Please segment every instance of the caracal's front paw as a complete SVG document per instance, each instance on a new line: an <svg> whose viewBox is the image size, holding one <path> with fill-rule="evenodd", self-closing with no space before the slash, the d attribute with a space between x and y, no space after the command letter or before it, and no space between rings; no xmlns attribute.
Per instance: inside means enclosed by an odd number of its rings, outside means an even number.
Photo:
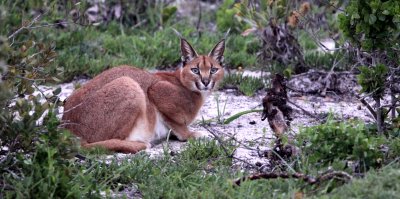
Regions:
<svg viewBox="0 0 400 199"><path fill-rule="evenodd" d="M211 138L209 134L204 132L192 132L192 137L196 139L209 139Z"/></svg>
<svg viewBox="0 0 400 199"><path fill-rule="evenodd" d="M151 143L145 143L146 147L145 150L151 149L153 146Z"/></svg>

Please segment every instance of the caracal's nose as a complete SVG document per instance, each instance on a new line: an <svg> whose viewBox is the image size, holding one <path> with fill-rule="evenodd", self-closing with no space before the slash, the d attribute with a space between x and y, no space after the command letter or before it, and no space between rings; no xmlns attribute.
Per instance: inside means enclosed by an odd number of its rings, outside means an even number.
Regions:
<svg viewBox="0 0 400 199"><path fill-rule="evenodd" d="M208 78L203 78L201 81L206 88L209 84L210 82L210 80Z"/></svg>

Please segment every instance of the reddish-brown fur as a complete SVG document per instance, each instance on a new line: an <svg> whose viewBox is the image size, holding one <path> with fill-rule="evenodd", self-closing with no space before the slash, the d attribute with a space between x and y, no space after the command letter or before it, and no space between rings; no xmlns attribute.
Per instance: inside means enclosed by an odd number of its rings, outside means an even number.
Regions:
<svg viewBox="0 0 400 199"><path fill-rule="evenodd" d="M221 64L224 48L224 41L219 42L208 56L199 56L185 39L181 39L182 58L185 66L173 72L158 72L153 74L143 70L128 66L122 66L110 69L97 76L72 94L65 102L63 120L65 127L82 139L82 145L86 147L99 146L115 151L127 153L133 153L150 147L150 143L157 138L156 131L160 122L170 129L181 140L185 140L202 136L202 134L190 131L187 127L195 118L204 101L204 97L212 91L223 77L223 71ZM200 73L195 73L193 68L198 68ZM214 74L212 70L218 70Z"/></svg>

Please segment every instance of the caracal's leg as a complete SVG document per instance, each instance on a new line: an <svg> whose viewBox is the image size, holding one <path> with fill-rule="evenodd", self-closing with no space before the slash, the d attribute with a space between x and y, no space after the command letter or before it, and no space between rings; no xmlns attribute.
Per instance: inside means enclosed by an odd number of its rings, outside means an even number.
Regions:
<svg viewBox="0 0 400 199"><path fill-rule="evenodd" d="M144 150L151 147L149 143L140 142L134 141L128 141L116 139L111 139L109 140L101 141L88 144L83 144L82 146L86 148L97 147L101 147L112 151L124 153L136 153L139 151Z"/></svg>

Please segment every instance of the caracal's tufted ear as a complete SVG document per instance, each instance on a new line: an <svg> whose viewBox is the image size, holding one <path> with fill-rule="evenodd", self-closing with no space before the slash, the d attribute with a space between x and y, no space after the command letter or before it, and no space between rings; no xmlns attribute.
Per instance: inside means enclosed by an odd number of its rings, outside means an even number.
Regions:
<svg viewBox="0 0 400 199"><path fill-rule="evenodd" d="M184 64L192 60L198 56L196 51L193 48L185 39L181 38L180 40L181 54L182 57L181 58Z"/></svg>
<svg viewBox="0 0 400 199"><path fill-rule="evenodd" d="M222 64L222 63L224 59L224 55L223 57L225 46L225 39L222 39L221 41L217 43L215 47L212 49L208 55L209 56L213 58L221 64Z"/></svg>

